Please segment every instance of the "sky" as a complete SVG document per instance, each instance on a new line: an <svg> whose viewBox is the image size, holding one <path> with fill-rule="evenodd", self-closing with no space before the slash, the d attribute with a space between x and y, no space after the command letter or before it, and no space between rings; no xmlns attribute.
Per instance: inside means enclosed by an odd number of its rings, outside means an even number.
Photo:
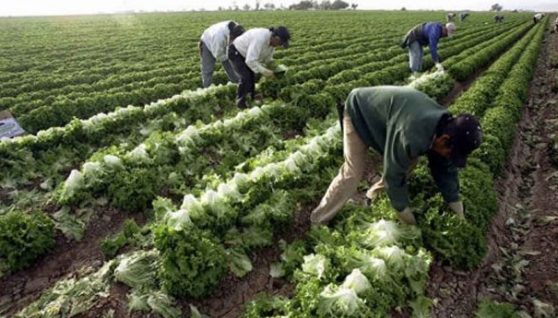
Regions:
<svg viewBox="0 0 558 318"><path fill-rule="evenodd" d="M206 1L182 0L60 0L0 0L0 16L54 15L83 14L108 13L128 11L171 11L198 10L202 8L209 10L215 10L220 6L226 8L235 4L241 8L247 3L253 8L257 0L210 0ZM540 0L490 0L455 1L441 0L430 0L426 1L410 0L343 0L350 3L359 3L358 9L398 9L405 7L410 10L423 9L450 10L468 9L473 10L488 10L493 3L497 2L507 9L511 10L516 9L540 11L558 11L558 1ZM287 6L300 1L292 0L259 0L262 5L267 2L273 2L278 8L281 4Z"/></svg>

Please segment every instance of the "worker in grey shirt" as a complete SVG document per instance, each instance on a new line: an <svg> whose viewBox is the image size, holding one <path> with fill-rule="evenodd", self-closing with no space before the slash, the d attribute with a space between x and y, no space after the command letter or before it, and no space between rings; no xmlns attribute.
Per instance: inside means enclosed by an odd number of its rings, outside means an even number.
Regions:
<svg viewBox="0 0 558 318"><path fill-rule="evenodd" d="M538 13L533 16L534 25L535 24L540 21L541 21L544 16L544 14L542 13Z"/></svg>
<svg viewBox="0 0 558 318"><path fill-rule="evenodd" d="M243 108L247 107L247 97L250 96L253 100L255 96L255 74L259 73L269 78L274 78L274 72L267 67L273 60L273 55L276 47L282 47L286 48L289 46L290 34L287 28L283 26L275 28L255 28L249 30L234 40L229 49L229 59L231 60L233 68L239 77L239 83L236 103L238 107Z"/></svg>
<svg viewBox="0 0 558 318"><path fill-rule="evenodd" d="M338 174L333 180L318 207L314 209L310 217L313 224L323 224L332 219L355 192L364 172L368 146L383 156L383 183L392 206L398 211L397 215L402 222L409 224L416 224L410 201L407 180L419 157L425 154L428 158L431 174L445 200L460 218L464 217L463 205L459 198L458 168L465 167L467 156L482 143L482 133L478 120L473 116L465 114L454 117L445 109L425 94L410 87L388 86L356 88L347 97L343 117L343 145L345 161Z"/></svg>
<svg viewBox="0 0 558 318"><path fill-rule="evenodd" d="M233 40L244 32L244 27L233 21L224 21L211 26L204 31L201 37L199 44L201 63L202 82L204 89L212 84L212 77L215 67L216 61L220 61L230 81L234 83L238 83L238 79L228 59L227 48Z"/></svg>

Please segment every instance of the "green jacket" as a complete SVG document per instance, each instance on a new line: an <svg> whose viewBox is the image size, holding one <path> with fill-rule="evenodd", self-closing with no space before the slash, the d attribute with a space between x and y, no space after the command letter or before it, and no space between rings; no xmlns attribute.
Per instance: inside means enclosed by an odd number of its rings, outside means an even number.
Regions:
<svg viewBox="0 0 558 318"><path fill-rule="evenodd" d="M388 196L395 210L401 211L410 204L407 180L407 175L413 160L422 155L428 155L430 171L446 202L453 202L458 201L459 195L458 172L448 159L441 157L430 150L439 120L445 115L449 115L446 109L439 105L425 94L412 88L396 86L379 86L375 87L359 88L352 90L346 101L346 107L356 131L365 144L371 147L383 156L383 175Z"/></svg>

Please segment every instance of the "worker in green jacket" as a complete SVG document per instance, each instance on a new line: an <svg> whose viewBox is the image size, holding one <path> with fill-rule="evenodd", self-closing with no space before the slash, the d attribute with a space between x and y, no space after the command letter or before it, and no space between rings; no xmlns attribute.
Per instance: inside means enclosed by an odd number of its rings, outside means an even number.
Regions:
<svg viewBox="0 0 558 318"><path fill-rule="evenodd" d="M407 182L408 175L413 169L419 156L428 155L430 171L442 195L451 208L459 217L463 218L463 205L459 198L458 168L465 167L467 156L475 149L479 147L482 141L482 132L477 119L471 115L463 114L455 117L425 94L410 87L387 86L355 88L349 95L345 103L342 121L343 125L343 141L345 161L320 203L311 214L311 223L316 224L324 224L333 218L346 202L355 192L364 172L368 146L372 148L383 156L383 176L381 181L374 185L367 195L371 197L384 188L401 221L408 224L417 224L411 207Z"/></svg>

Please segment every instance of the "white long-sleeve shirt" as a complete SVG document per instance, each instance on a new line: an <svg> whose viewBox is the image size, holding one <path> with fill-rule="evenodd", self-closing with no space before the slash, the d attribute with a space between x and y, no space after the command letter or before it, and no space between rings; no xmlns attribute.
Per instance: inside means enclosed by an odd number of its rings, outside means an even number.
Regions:
<svg viewBox="0 0 558 318"><path fill-rule="evenodd" d="M213 25L206 29L203 33L201 37L201 41L206 45L212 54L217 60L222 61L227 60L227 51L229 43L230 31L227 25L232 21L225 21Z"/></svg>
<svg viewBox="0 0 558 318"><path fill-rule="evenodd" d="M260 73L267 68L262 64L267 64L273 60L274 49L270 44L272 33L269 29L263 28L254 28L247 31L243 34L235 39L233 43L238 52L244 56L247 66L256 73Z"/></svg>

